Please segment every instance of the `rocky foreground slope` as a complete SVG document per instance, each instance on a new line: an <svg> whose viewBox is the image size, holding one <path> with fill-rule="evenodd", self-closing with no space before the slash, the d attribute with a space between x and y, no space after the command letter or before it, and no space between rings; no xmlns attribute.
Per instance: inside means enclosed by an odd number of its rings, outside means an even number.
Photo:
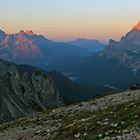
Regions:
<svg viewBox="0 0 140 140"><path fill-rule="evenodd" d="M88 102L83 102L79 104L69 106L47 111L17 120L15 121L0 125L0 140L101 140L99 139L106 140L140 140L140 90L133 91L129 91L112 95L107 96L99 99L95 99Z"/></svg>

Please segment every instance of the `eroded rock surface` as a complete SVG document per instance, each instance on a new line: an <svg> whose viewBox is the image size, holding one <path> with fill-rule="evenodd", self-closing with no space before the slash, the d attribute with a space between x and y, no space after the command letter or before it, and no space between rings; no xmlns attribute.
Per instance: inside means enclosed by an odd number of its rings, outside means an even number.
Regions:
<svg viewBox="0 0 140 140"><path fill-rule="evenodd" d="M0 61L0 120L1 122L10 120L18 117L25 116L33 112L45 110L47 108L55 107L59 107L63 105L62 99L61 99L59 95L59 91L54 87L53 81L50 77L46 75L46 73L40 70L36 70L31 73L25 72L22 73L18 71L18 68L13 64L8 65L2 61Z"/></svg>

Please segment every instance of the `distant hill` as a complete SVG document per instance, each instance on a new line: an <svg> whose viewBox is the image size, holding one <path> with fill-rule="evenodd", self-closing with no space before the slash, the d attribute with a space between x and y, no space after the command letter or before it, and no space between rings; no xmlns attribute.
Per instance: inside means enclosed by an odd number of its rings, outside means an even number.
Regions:
<svg viewBox="0 0 140 140"><path fill-rule="evenodd" d="M88 39L80 38L79 38L70 42L68 42L69 44L83 48L87 48L89 51L94 52L98 52L103 50L105 46L106 45L97 40Z"/></svg>

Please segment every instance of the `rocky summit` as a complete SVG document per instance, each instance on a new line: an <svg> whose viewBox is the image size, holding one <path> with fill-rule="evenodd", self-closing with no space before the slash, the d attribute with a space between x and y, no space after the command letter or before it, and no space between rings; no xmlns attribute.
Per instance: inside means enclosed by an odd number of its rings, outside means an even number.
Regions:
<svg viewBox="0 0 140 140"><path fill-rule="evenodd" d="M140 22L138 22L138 24L131 29L125 36L123 36L119 42L117 42L111 39L105 49L102 53L102 55L104 55L108 58L112 59L116 59L120 62L118 64L122 65L130 69L135 73L137 73L140 69Z"/></svg>
<svg viewBox="0 0 140 140"><path fill-rule="evenodd" d="M23 31L18 32L20 33L14 34L7 34L2 31L1 30L0 37L1 35L0 44L0 50L1 58L8 60L8 59L12 59L14 60L18 58L19 59L26 59L41 58L42 55L41 52L36 44L28 37L32 37L31 31L27 31L27 33Z"/></svg>
<svg viewBox="0 0 140 140"><path fill-rule="evenodd" d="M35 114L31 116L26 117L4 124L0 124L0 140L31 140L140 140L140 90L136 90L134 91L128 91L99 98L97 98L88 102L82 102L78 104L51 110L45 111L44 112Z"/></svg>
<svg viewBox="0 0 140 140"><path fill-rule="evenodd" d="M0 61L0 122L10 121L10 120L30 114L38 111L42 111L46 109L46 108L57 107L64 105L59 95L59 91L54 87L53 80L44 72L40 70L34 70L34 71L30 73L26 72L20 72L17 67L17 65L2 61Z"/></svg>

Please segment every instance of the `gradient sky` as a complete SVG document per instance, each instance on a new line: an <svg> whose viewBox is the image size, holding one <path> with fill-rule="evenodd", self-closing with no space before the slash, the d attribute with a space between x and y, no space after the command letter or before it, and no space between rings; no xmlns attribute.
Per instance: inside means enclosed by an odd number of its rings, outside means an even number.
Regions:
<svg viewBox="0 0 140 140"><path fill-rule="evenodd" d="M99 39L103 41L110 39L108 38L118 39L132 28L140 19L140 0L0 0L0 28L8 33L13 33L17 32L21 30L27 30L31 29L38 34L42 34L52 39L57 40L69 40L75 38L81 37L90 38L94 38Z"/></svg>

